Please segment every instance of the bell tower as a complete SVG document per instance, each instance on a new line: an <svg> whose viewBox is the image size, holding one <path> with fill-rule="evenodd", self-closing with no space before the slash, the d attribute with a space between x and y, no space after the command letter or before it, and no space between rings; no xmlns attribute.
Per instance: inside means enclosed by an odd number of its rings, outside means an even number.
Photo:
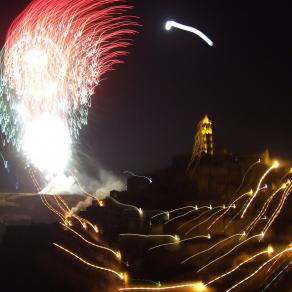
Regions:
<svg viewBox="0 0 292 292"><path fill-rule="evenodd" d="M213 145L213 137L212 122L208 117L206 114L203 119L198 123L197 127L197 131L194 137L194 145L191 159L188 166L188 170L192 167L195 162L195 167L198 164L203 154L204 155L212 155L214 154Z"/></svg>

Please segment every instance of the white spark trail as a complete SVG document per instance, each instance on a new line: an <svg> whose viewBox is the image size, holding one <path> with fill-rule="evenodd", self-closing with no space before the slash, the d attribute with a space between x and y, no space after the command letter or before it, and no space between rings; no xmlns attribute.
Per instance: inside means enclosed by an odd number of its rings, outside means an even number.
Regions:
<svg viewBox="0 0 292 292"><path fill-rule="evenodd" d="M179 29L193 33L200 37L203 40L210 46L213 46L213 41L209 39L206 35L199 30L193 27L181 24L175 21L167 21L165 25L165 29L167 30L171 30L172 27L175 27Z"/></svg>

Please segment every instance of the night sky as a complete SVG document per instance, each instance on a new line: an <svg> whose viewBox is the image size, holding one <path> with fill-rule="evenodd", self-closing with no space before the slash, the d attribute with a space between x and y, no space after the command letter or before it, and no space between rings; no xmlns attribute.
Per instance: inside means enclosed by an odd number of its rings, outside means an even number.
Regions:
<svg viewBox="0 0 292 292"><path fill-rule="evenodd" d="M279 1L269 4L265 1L151 0L130 1L135 7L133 13L141 18L139 22L143 25L135 37L125 64L117 66L115 71L110 72L96 90L87 128L83 129L77 146L101 167L120 173L125 169L139 172L156 170L169 165L173 156L191 153L195 128L199 120L207 113L213 121L215 149L226 148L241 154L262 152L268 147L274 157L290 159L292 155L292 139L290 133L290 125L292 121L289 103L292 92L291 84L292 76L292 46L291 35L292 21L287 1ZM11 22L29 1L9 0L1 0L0 5L0 40L3 47L5 34ZM198 37L190 33L174 29L169 32L165 31L164 24L170 19L193 26L205 33L214 41L214 47L210 47ZM14 154L6 149L4 153L9 161Z"/></svg>
<svg viewBox="0 0 292 292"><path fill-rule="evenodd" d="M191 279L204 281L219 272L242 261L271 242L277 252L291 242L291 215L287 201L272 228L263 242L253 242L236 250L234 258L230 255L217 266L198 275L195 271L203 262L230 245L225 242L223 248L203 254L196 265L178 265L186 254L196 253L208 244L205 240L192 242L184 248L165 249L163 253L150 252L148 245L133 241L122 241L120 235L129 232L144 234L179 234L183 239L174 244L187 240L177 225L164 225L175 219L167 219L152 220L156 211L151 209L167 210L197 204L203 206L216 203L215 210L230 195L243 167L234 163L219 165L210 163L210 170L202 169L201 175L183 178L179 168L159 173L154 172L169 166L176 155L191 155L197 124L207 113L213 122L215 153L224 148L238 155L258 154L269 148L272 157L292 162L292 136L289 131L292 120L290 101L292 94L292 16L288 1L271 1L169 0L127 0L134 7L132 14L139 17L138 35L133 36L133 45L129 49L129 55L122 59L126 62L117 66L103 78L92 99L88 126L82 129L80 137L74 144L74 152L69 169L76 173L82 187L89 192L89 182L98 181L98 170L106 174L104 182L126 177L125 170L152 177L153 184L135 178L128 181L128 191L123 193L112 192L103 209L94 204L78 215L93 222L101 232L92 236L90 228L82 232L91 240L121 251L123 264L118 269L129 271L131 285L150 279L166 285ZM45 208L38 196L4 195L3 192L35 192L33 184L21 153L9 146L0 147L0 153L9 164L6 169L0 157L0 257L3 263L1 289L36 291L112 291L117 284L104 274L88 268L52 245L55 241L106 267L115 269L115 262L99 250L89 248L81 240L54 223L59 218ZM6 33L12 21L31 1L27 0L0 0L0 47L4 45ZM214 47L210 47L196 35L176 29L165 31L166 20L173 20L199 29L214 42ZM218 221L218 229L212 230L212 241L217 242L231 233L233 237L237 228L242 228L244 224L236 220L230 229L222 229L230 215ZM260 277L251 281L245 290L254 291L256 287L266 285L270 274L274 277L286 258L282 258L268 276L270 266L261 283ZM219 282L219 290L250 270L258 268L261 259L254 260L231 277ZM255 199L266 198L270 189L273 197L277 192L276 177L280 177L279 184L284 180L284 168L276 171L267 182L271 188ZM288 291L291 276L283 274L269 290ZM259 220L273 218L267 209L262 213L256 213L260 201L255 201L244 219L250 220L254 214L260 214ZM78 196L69 196L64 199L70 206L87 206L88 201ZM254 188L255 181L249 177L243 186L243 179L240 187ZM202 220L197 227L198 234L204 234L208 230L201 231ZM46 183L36 171L36 176L42 185ZM180 224L191 216L179 219L175 224ZM256 178L264 166L253 172ZM82 177L88 178L88 184L82 183ZM198 192L206 186L209 192ZM133 213L128 204L134 204ZM210 191L213 185L217 192Z"/></svg>

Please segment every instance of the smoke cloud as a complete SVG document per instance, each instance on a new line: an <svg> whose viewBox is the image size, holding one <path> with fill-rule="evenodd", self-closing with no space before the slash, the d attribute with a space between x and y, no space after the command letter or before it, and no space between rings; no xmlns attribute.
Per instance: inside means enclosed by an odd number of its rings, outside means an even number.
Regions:
<svg viewBox="0 0 292 292"><path fill-rule="evenodd" d="M78 210L84 210L92 204L93 197L99 200L105 199L113 190L120 191L126 190L126 178L121 178L108 171L100 169L102 170L99 170L96 178L94 178L76 171L70 175L60 175L51 180L48 184L39 194L64 195L87 195L84 201L80 201L73 209L74 212L78 212Z"/></svg>

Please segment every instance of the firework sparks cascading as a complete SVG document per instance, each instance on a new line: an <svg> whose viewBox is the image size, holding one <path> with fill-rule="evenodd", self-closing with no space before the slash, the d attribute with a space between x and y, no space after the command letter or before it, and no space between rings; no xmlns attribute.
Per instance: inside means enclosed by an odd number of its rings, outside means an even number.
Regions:
<svg viewBox="0 0 292 292"><path fill-rule="evenodd" d="M0 72L0 118L1 130L5 137L4 143L11 143L19 150L23 151L29 162L42 171L52 174L62 173L66 167L70 154L70 144L78 137L80 129L87 124L88 110L91 104L91 97L102 76L116 64L121 62L118 58L126 54L124 50L129 44L129 35L135 32L128 27L136 25L132 17L128 17L122 14L131 8L122 1L116 0L35 0L15 19L8 32L5 45L0 56L1 67Z"/></svg>

